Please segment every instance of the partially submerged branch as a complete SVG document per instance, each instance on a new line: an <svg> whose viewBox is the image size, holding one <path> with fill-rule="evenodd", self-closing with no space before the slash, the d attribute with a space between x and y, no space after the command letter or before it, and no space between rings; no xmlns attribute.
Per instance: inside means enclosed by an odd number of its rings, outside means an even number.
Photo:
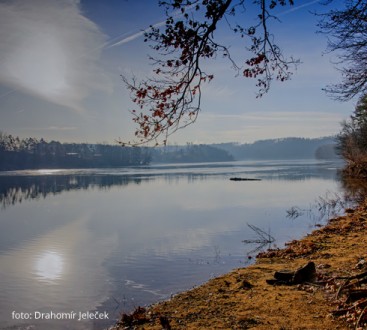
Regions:
<svg viewBox="0 0 367 330"><path fill-rule="evenodd" d="M261 250L267 245L269 249L271 244L275 241L275 238L268 233L258 227L255 226L250 224L247 224L250 229L257 234L257 238L253 239L247 239L242 241L243 243L248 244L258 244L258 246L254 248L254 249L248 252L248 255L259 252Z"/></svg>
<svg viewBox="0 0 367 330"><path fill-rule="evenodd" d="M255 226L250 224L247 224L249 228L253 230L257 235L257 237L258 238L254 239L245 240L241 241L247 244L250 243L263 243L270 244L274 242L275 240L275 238L268 233L258 227Z"/></svg>

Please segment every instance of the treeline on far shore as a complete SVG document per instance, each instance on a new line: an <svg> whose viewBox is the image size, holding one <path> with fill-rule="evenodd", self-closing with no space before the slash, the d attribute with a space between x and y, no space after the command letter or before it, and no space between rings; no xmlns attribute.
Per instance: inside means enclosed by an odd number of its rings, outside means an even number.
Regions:
<svg viewBox="0 0 367 330"><path fill-rule="evenodd" d="M86 168L113 167L143 165L149 164L151 159L150 152L145 148L135 148L123 147L118 145L98 144L76 143L61 143L57 141L46 142L44 139L27 138L23 139L6 134L0 132L0 170L4 171L9 170L37 169L44 168Z"/></svg>
<svg viewBox="0 0 367 330"><path fill-rule="evenodd" d="M239 160L280 160L303 159L337 159L335 138L329 137L315 139L295 138L260 140L250 144L226 143L209 145L188 143L184 145L178 145L159 147L124 147L120 145L77 143L63 143L56 141L47 142L43 139L27 138L21 138L0 132L0 171L51 168L104 168L147 165L151 163L186 163L209 162L221 162Z"/></svg>

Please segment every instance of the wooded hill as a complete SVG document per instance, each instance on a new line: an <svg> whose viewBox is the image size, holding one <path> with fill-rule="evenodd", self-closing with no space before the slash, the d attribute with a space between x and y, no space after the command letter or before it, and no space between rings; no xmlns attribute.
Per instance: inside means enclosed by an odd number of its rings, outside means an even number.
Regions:
<svg viewBox="0 0 367 330"><path fill-rule="evenodd" d="M274 139L260 140L250 144L226 143L212 145L228 152L237 160L270 160L303 159L310 159L314 158L319 159L336 159L340 158L336 150L336 142L334 137L327 137L311 139L292 137L290 138Z"/></svg>

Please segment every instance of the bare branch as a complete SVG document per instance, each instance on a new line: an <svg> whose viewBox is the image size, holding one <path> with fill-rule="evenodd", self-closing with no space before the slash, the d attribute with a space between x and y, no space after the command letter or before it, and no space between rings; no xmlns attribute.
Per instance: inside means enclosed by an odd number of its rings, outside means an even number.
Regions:
<svg viewBox="0 0 367 330"><path fill-rule="evenodd" d="M320 32L327 34L329 36L328 43L328 51L337 53L337 65L342 76L342 82L340 83L328 86L324 89L329 95L338 100L343 101L347 101L353 98L367 93L367 1L363 0L354 1L348 0L345 3L345 8L336 10L332 10L325 14L321 14L321 20L319 24Z"/></svg>
<svg viewBox="0 0 367 330"><path fill-rule="evenodd" d="M201 101L202 85L209 82L214 78L214 74L203 72L202 65L204 60L214 58L220 53L228 59L237 75L242 73L244 77L256 78L260 96L267 92L273 79L284 81L290 78L290 65L294 65L298 62L292 58L288 59L284 58L280 49L274 42L273 36L268 32L267 23L269 19L277 19L268 12L277 5L293 4L293 0L271 0L268 5L266 0L255 0L255 5L259 6L258 24L245 28L237 24L231 24L229 20L237 15L244 16L245 12L244 0L239 1L231 0L173 0L159 2L165 9L167 20L162 32L160 28L151 26L151 30L145 33L145 40L158 55L157 59L151 56L154 77L138 82L134 79L122 78L125 84L130 91L133 102L137 105L137 109L132 110L133 120L137 125L135 135L137 140L126 143L132 145L138 145L153 141L165 144L168 137L179 129L183 128L195 122L201 109ZM231 30L250 43L247 50L254 55L244 61L244 68L237 64L230 54L229 47L217 42L214 33L221 21L226 21Z"/></svg>

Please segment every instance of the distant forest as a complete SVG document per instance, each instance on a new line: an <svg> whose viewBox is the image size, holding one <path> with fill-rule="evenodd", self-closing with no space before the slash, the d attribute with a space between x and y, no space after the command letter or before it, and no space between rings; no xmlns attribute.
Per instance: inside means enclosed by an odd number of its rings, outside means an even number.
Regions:
<svg viewBox="0 0 367 330"><path fill-rule="evenodd" d="M145 165L150 163L151 157L148 148L134 148L124 147L117 145L76 143L62 143L55 141L47 142L42 139L29 138L23 139L6 134L0 133L0 170L16 170L29 169L52 168L88 168L115 167L139 165Z"/></svg>
<svg viewBox="0 0 367 330"><path fill-rule="evenodd" d="M336 141L334 137L327 137L310 139L304 138L291 137L291 138L274 139L260 140L250 144L225 143L212 145L218 148L225 150L233 156L237 160L276 160L299 159L310 159L314 158L319 159L339 159L340 157L336 149Z"/></svg>
<svg viewBox="0 0 367 330"><path fill-rule="evenodd" d="M152 148L152 162L159 163L182 163L205 162L213 162L232 161L236 159L226 150L210 145L206 145L202 144L198 145L189 143L187 145L181 146L168 146L160 148Z"/></svg>
<svg viewBox="0 0 367 330"><path fill-rule="evenodd" d="M198 145L188 144L185 146L173 146L157 147L152 150L152 162L160 163L163 162L171 163L178 162L198 162L244 160L273 160L308 159L339 159L340 157L337 152L336 147L336 142L334 137L325 137L323 138L310 139L304 138L289 138L261 140L250 144L228 143L205 145Z"/></svg>
<svg viewBox="0 0 367 330"><path fill-rule="evenodd" d="M220 162L238 160L276 160L299 159L339 159L335 148L336 144L333 137L328 137L316 139L292 138L265 140L255 142L251 144L228 143L207 145L186 144L182 146L148 147L123 147L119 145L76 143L62 143L55 141L47 142L42 139L28 138L24 139L0 132L0 171L30 169L53 168L100 168L147 165L152 162L159 163Z"/></svg>

